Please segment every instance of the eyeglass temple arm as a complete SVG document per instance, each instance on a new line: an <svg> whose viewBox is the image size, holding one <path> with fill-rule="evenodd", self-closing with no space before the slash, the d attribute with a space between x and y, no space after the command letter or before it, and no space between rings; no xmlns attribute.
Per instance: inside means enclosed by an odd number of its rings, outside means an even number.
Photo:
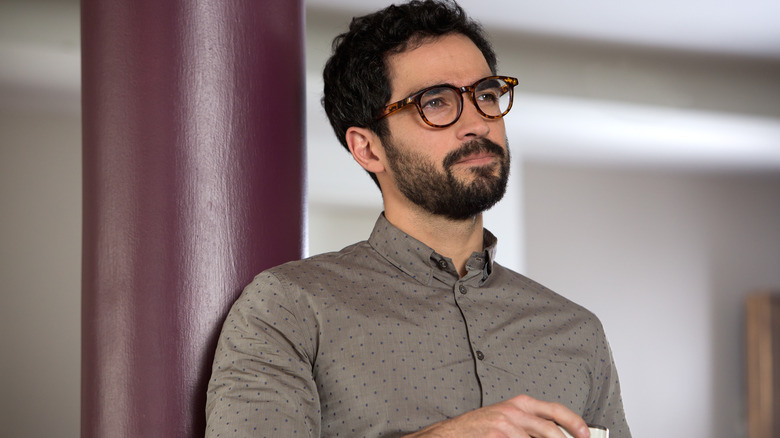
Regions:
<svg viewBox="0 0 780 438"><path fill-rule="evenodd" d="M375 117L375 120L378 120L396 112L400 110L408 105L414 101L414 97L410 97L403 100L389 105L381 109Z"/></svg>

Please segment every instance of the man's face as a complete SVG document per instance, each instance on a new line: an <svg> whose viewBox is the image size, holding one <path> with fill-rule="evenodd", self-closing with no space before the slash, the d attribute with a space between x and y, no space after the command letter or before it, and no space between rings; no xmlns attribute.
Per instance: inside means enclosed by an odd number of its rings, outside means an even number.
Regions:
<svg viewBox="0 0 780 438"><path fill-rule="evenodd" d="M503 119L489 120L479 114L468 96L464 95L463 112L456 123L446 128L433 128L425 123L414 108L405 109L387 118L390 135L382 139L392 182L407 199L427 212L457 220L470 218L493 206L505 194L510 162ZM426 87L445 83L457 86L471 85L477 80L492 74L481 52L466 36L455 34L431 40L412 50L389 57L388 64L393 92L391 102L402 99Z"/></svg>
<svg viewBox="0 0 780 438"><path fill-rule="evenodd" d="M485 138L474 139L446 155L442 162L443 171L432 162L405 146L397 145L388 138L384 143L388 164L393 172L393 178L400 192L410 201L428 212L454 220L463 220L474 216L490 208L502 198L505 192L508 179L510 158L508 150ZM468 178L456 177L455 165L462 160L475 155L494 155L498 160L498 174L495 165L488 164L468 166Z"/></svg>

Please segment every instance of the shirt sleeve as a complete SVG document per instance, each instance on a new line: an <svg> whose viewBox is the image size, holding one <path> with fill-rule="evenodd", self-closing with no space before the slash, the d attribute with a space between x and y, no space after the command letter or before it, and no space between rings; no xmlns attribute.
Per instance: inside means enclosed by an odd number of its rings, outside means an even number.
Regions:
<svg viewBox="0 0 780 438"><path fill-rule="evenodd" d="M619 380L616 368L609 345L600 323L599 324L600 343L596 357L597 363L594 368L595 372L592 376L591 393L588 406L582 418L588 423L603 426L609 428L610 438L631 438L631 433L628 426L624 411Z"/></svg>
<svg viewBox="0 0 780 438"><path fill-rule="evenodd" d="M297 302L273 274L263 273L247 286L228 314L220 335L208 387L206 410L207 420L206 437L320 437L320 410L319 399L312 373L313 354L311 344L303 334L305 327L299 322Z"/></svg>

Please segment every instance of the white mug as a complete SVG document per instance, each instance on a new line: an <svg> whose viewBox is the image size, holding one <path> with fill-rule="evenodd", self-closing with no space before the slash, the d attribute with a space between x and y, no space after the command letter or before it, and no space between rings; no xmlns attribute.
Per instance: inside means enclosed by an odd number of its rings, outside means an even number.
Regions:
<svg viewBox="0 0 780 438"><path fill-rule="evenodd" d="M609 432L607 428L600 426L593 425L589 425L590 438L609 438ZM564 428L559 426L559 427L566 437L567 438L573 438L573 436L567 432Z"/></svg>

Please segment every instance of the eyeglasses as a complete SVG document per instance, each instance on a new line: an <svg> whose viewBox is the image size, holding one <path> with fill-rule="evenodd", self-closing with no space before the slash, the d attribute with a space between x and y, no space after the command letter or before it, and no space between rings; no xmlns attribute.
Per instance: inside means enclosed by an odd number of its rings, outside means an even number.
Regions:
<svg viewBox="0 0 780 438"><path fill-rule="evenodd" d="M404 99L390 104L379 110L375 119L379 120L401 110L409 105L414 104L424 122L433 127L440 128L447 127L457 122L463 111L463 93L467 92L472 102L483 117L490 119L499 119L508 113L512 106L513 98L513 89L519 83L516 78L504 76L491 76L479 80L470 86L457 87L449 84L438 85L426 88Z"/></svg>

